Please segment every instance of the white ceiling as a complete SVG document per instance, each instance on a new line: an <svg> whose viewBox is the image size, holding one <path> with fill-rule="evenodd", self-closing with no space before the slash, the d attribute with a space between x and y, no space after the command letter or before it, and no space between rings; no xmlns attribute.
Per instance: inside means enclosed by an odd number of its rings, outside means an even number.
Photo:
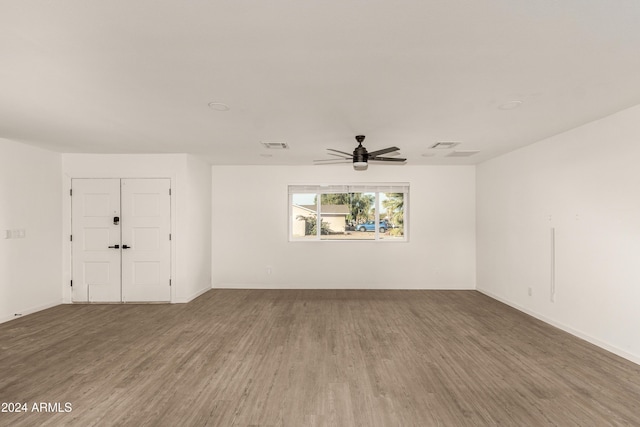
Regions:
<svg viewBox="0 0 640 427"><path fill-rule="evenodd" d="M476 163L640 103L640 2L636 0L233 0L56 0L0 0L0 136L61 152L112 153L186 152L200 155L213 164L312 164L313 159L328 158L325 148L352 151L357 133L368 136L364 145L371 151L397 144L409 164L463 164ZM472 157L443 157L452 150L428 150L437 141L459 141L458 150L481 150ZM266 150L261 142L288 142L290 150ZM515 99L523 102L519 108L504 111L498 107ZM222 112L207 107L210 102L226 103L231 110Z"/></svg>

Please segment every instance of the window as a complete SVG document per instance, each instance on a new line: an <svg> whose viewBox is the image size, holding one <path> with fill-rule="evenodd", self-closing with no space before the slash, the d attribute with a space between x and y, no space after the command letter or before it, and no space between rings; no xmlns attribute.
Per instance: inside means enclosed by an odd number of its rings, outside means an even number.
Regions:
<svg viewBox="0 0 640 427"><path fill-rule="evenodd" d="M407 241L407 213L409 184L391 184L322 185L289 185L289 228L291 241L361 240L370 241Z"/></svg>

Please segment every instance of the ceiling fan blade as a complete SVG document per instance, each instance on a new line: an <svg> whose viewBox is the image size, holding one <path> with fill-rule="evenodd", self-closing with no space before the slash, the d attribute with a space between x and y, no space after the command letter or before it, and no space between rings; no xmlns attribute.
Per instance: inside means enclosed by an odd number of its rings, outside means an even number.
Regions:
<svg viewBox="0 0 640 427"><path fill-rule="evenodd" d="M330 155L338 157L349 160L352 160L352 156L351 155L347 156L341 154L333 153L329 152L328 155Z"/></svg>
<svg viewBox="0 0 640 427"><path fill-rule="evenodd" d="M328 151L330 151L342 154L343 155L349 156L350 159L352 157L352 153L349 153L329 148Z"/></svg>
<svg viewBox="0 0 640 427"><path fill-rule="evenodd" d="M388 157L372 157L374 158L369 157L368 161L374 161L393 162L404 162L408 159L404 158L398 158L392 157L394 158Z"/></svg>
<svg viewBox="0 0 640 427"><path fill-rule="evenodd" d="M336 160L331 159L328 159L324 160L315 160L312 162L316 165L338 164L340 164L353 163L349 160L350 161L344 160L340 160L336 159Z"/></svg>
<svg viewBox="0 0 640 427"><path fill-rule="evenodd" d="M369 156L370 158L373 157L383 154L389 153L401 150L397 147L389 147L387 148L371 152L369 152Z"/></svg>
<svg viewBox="0 0 640 427"><path fill-rule="evenodd" d="M331 158L327 158L329 159L315 159L312 161L317 162L350 162L353 160L349 159Z"/></svg>

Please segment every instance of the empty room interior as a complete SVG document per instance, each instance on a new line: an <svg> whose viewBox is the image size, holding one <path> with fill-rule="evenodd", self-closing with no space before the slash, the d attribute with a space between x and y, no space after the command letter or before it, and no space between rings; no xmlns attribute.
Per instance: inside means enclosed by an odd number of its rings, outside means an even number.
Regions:
<svg viewBox="0 0 640 427"><path fill-rule="evenodd" d="M66 425L277 426L640 425L640 25L640 3L631 0L534 2L522 0L364 2L359 0L294 2L289 0L214 2L147 1L115 2L0 0L0 426Z"/></svg>

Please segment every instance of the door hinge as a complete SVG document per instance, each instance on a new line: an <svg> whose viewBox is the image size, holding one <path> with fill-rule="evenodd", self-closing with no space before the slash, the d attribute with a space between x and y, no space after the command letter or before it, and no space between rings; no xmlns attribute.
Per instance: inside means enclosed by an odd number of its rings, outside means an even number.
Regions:
<svg viewBox="0 0 640 427"><path fill-rule="evenodd" d="M172 282L170 278L169 282L170 288L172 286Z"/></svg>
<svg viewBox="0 0 640 427"><path fill-rule="evenodd" d="M70 241L72 241L72 235L70 235Z"/></svg>
<svg viewBox="0 0 640 427"><path fill-rule="evenodd" d="M70 189L70 196L72 196L72 189Z"/></svg>
<svg viewBox="0 0 640 427"><path fill-rule="evenodd" d="M73 282L71 279L70 284L70 286L73 287Z"/></svg>
<svg viewBox="0 0 640 427"><path fill-rule="evenodd" d="M169 236L169 240L172 240L172 235L170 232Z"/></svg>
<svg viewBox="0 0 640 427"><path fill-rule="evenodd" d="M173 194L171 193L171 189L169 189L169 195Z"/></svg>

